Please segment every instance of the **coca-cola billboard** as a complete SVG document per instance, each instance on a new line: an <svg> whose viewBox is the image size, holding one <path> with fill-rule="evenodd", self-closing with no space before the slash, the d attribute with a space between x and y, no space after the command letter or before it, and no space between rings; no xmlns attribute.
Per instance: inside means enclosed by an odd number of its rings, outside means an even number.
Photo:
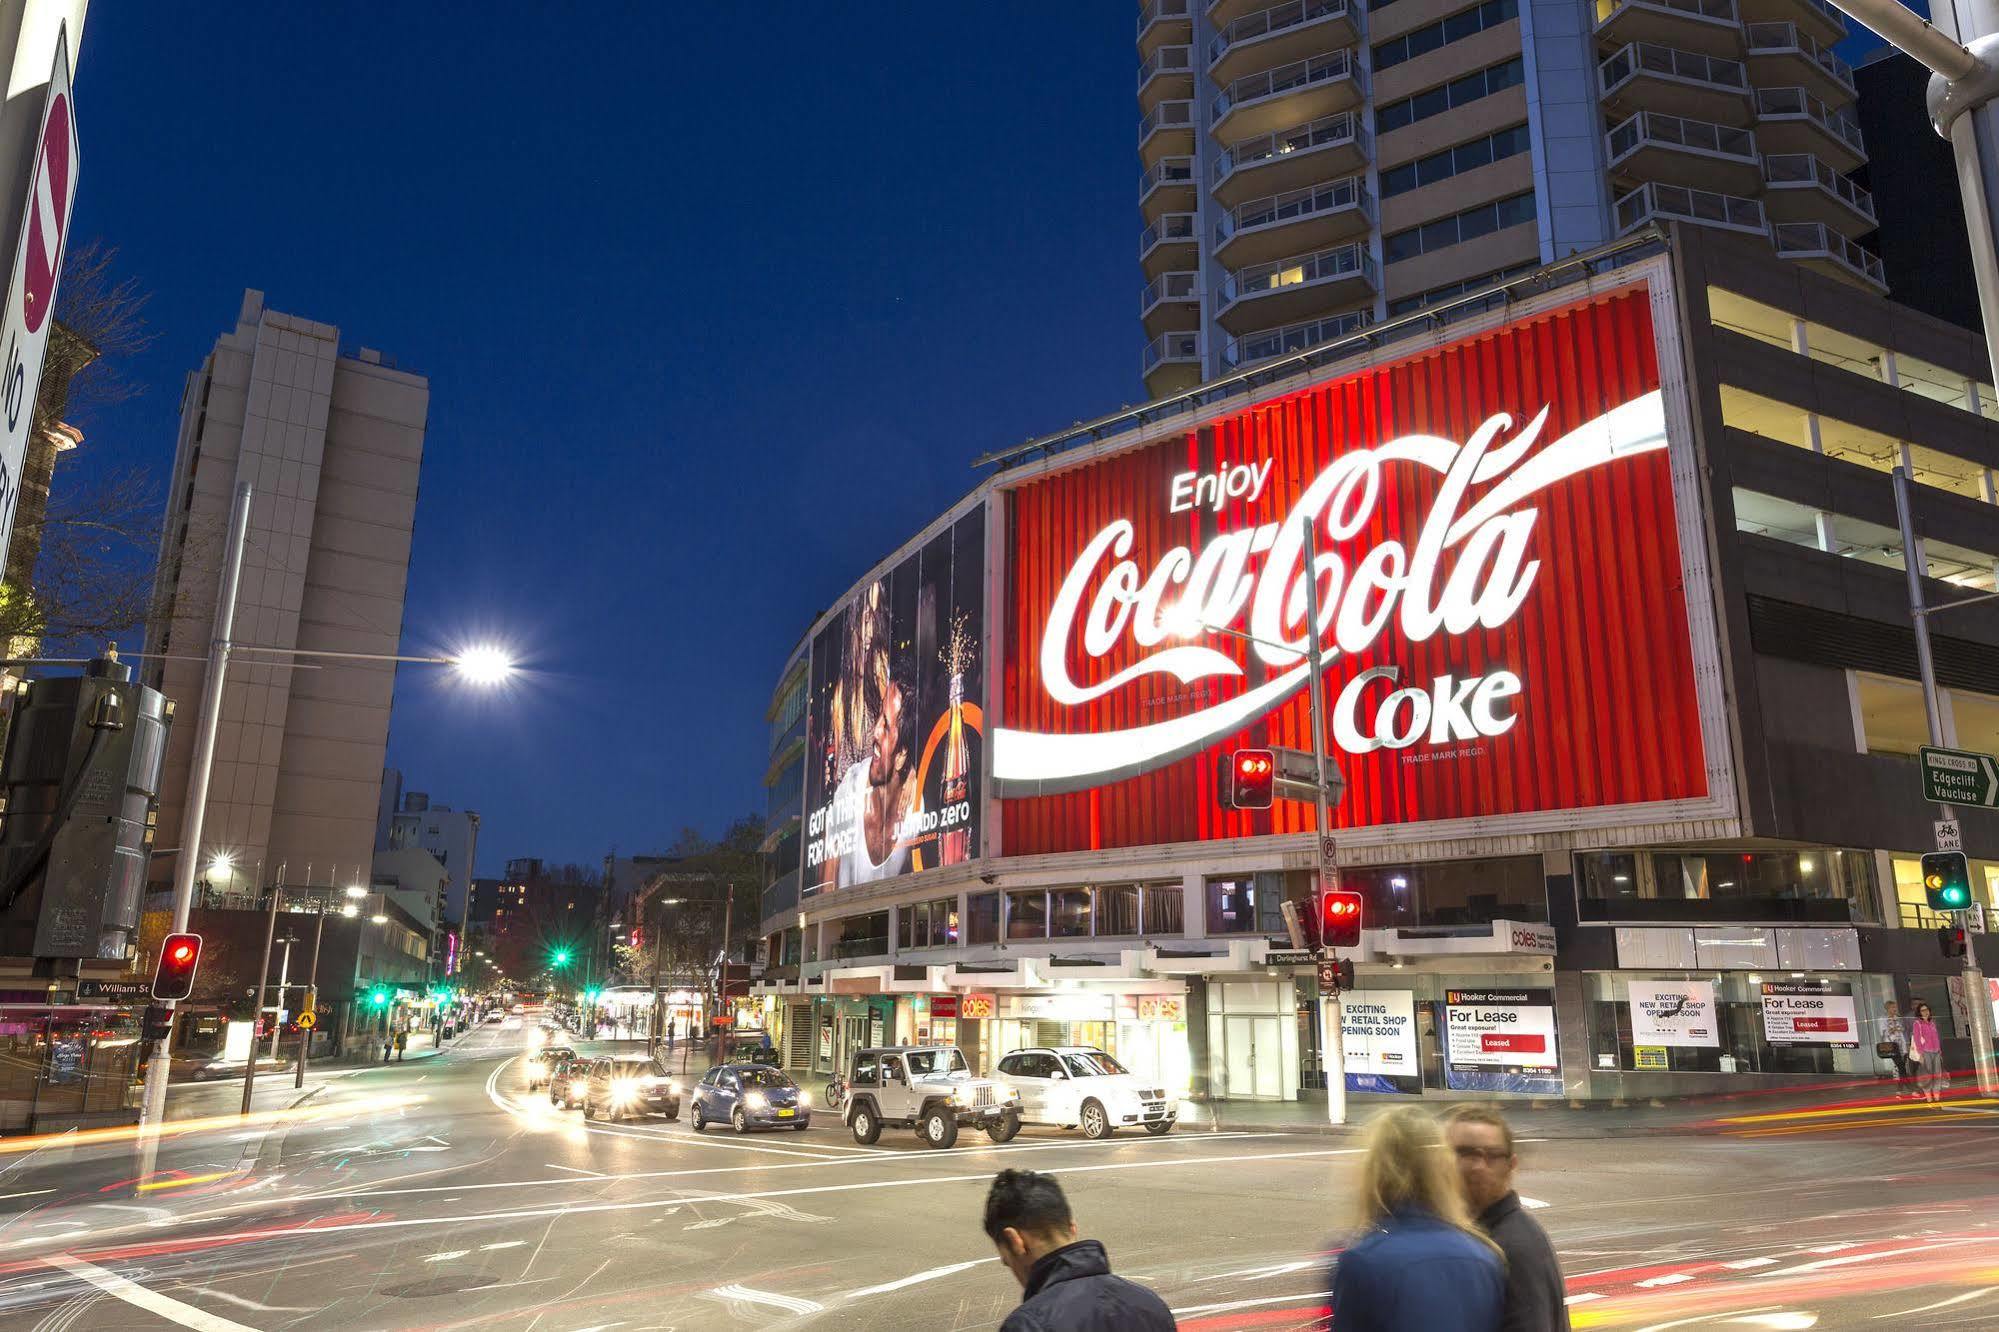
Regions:
<svg viewBox="0 0 1999 1332"><path fill-rule="evenodd" d="M968 861L980 854L981 762L983 756L985 507L976 504L883 574L860 585L818 629L810 649L802 891L807 894Z"/></svg>
<svg viewBox="0 0 1999 1332"><path fill-rule="evenodd" d="M1010 493L1003 726L994 729L991 770L1009 856L1309 830L1311 806L1282 801L1270 812L1223 811L1214 797L1215 755L1247 744L1309 748L1305 577L1307 529L1316 550L1329 737L1348 786L1334 817L1344 829L1650 806L1651 815L1710 796L1664 398L1647 288L1564 308L1215 417L1182 434L1024 483Z"/></svg>

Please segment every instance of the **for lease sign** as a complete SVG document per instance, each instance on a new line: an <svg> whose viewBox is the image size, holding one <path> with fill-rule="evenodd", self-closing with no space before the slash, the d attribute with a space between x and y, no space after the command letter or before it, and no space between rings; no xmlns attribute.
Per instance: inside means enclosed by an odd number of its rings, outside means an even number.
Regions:
<svg viewBox="0 0 1999 1332"><path fill-rule="evenodd" d="M1767 980L1761 984L1762 1008L1765 1038L1770 1044L1811 1044L1850 1047L1858 1046L1858 1027L1850 983L1824 980L1793 980L1780 982Z"/></svg>
<svg viewBox="0 0 1999 1332"><path fill-rule="evenodd" d="M1447 1059L1453 1067L1530 1071L1554 1071L1559 1067L1552 990L1535 989L1504 991L1447 990L1445 1015Z"/></svg>

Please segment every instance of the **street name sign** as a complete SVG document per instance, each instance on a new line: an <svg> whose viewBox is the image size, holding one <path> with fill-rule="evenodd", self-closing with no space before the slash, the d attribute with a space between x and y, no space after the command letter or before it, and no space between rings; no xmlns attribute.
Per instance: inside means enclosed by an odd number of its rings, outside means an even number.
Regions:
<svg viewBox="0 0 1999 1332"><path fill-rule="evenodd" d="M1925 799L1936 803L1985 808L1999 807L1999 768L1992 757L1979 753L1934 747L1922 747L1919 752ZM1939 849L1959 849L1940 845Z"/></svg>

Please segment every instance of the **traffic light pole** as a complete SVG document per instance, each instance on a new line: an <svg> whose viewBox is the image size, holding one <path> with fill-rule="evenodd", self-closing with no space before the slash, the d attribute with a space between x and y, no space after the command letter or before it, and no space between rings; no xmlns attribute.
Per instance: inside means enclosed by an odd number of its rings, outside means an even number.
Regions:
<svg viewBox="0 0 1999 1332"><path fill-rule="evenodd" d="M1307 642L1311 738L1316 780L1315 821L1320 895L1337 885L1337 867L1328 792L1327 756L1325 746L1323 665L1320 646L1319 609L1314 525L1306 524L1304 533L1308 627ZM1324 1060L1327 1086L1329 1124L1340 1125L1347 1123L1343 1021L1343 996L1335 983L1329 1002L1321 988L1322 1029L1330 1057Z"/></svg>
<svg viewBox="0 0 1999 1332"><path fill-rule="evenodd" d="M1926 604L1923 582L1925 564L1915 529L1910 490L1912 482L1907 467L1896 467L1892 480L1902 545L1905 576L1930 743L1941 748L1946 745L1929 632L1930 615L1976 602L1992 601L1997 593L1970 597L1932 607ZM1970 1024L1973 1064L1982 1096L1999 1095L1999 1061L1995 1056L1990 995L1967 928L1961 980ZM1937 804L1938 813L1944 821L1955 819L1954 806ZM1968 911L1955 913L1959 927L1965 927Z"/></svg>
<svg viewBox="0 0 1999 1332"><path fill-rule="evenodd" d="M303 1027L294 1088L302 1088L309 1058L309 1049L316 1025L317 969L323 936L327 902L322 900L314 938L306 985L306 997L301 1006L303 1010L314 1014L314 1025Z"/></svg>
<svg viewBox="0 0 1999 1332"><path fill-rule="evenodd" d="M267 928L258 978L255 1013L257 1019L261 1018L267 993L268 969L282 893L282 882L272 887L271 908L267 918ZM253 1092L258 1049L253 1027L253 1035L246 1065L240 1113L246 1115L250 1112Z"/></svg>
<svg viewBox="0 0 1999 1332"><path fill-rule="evenodd" d="M238 487L223 563L222 579L216 606L213 637L193 750L180 844L175 867L171 933L187 932L201 842L204 813L220 717L222 690L232 643L234 615L252 497L252 487L246 483ZM157 1126L164 1121L175 1003L168 1001L166 1005L168 1034L156 1042L147 1064L139 1117L140 1127ZM144 1173L150 1173L154 1135L142 1134Z"/></svg>

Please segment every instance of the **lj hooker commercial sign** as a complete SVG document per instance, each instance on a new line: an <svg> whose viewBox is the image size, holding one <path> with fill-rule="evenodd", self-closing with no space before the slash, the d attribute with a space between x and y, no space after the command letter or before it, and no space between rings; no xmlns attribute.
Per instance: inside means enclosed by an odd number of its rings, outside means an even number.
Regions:
<svg viewBox="0 0 1999 1332"><path fill-rule="evenodd" d="M1635 286L1225 414L1161 441L1024 482L1010 494L1003 715L992 736L991 770L1010 856L1306 830L1310 807L1286 804L1253 814L1217 808L1212 755L1241 744L1309 748L1306 635L1316 630L1325 663L1328 730L1349 785L1336 817L1344 827L1558 816L1585 809L1659 816L1677 803L1712 805L1671 446L1648 288ZM1306 625L1307 532L1317 556L1320 625Z"/></svg>

